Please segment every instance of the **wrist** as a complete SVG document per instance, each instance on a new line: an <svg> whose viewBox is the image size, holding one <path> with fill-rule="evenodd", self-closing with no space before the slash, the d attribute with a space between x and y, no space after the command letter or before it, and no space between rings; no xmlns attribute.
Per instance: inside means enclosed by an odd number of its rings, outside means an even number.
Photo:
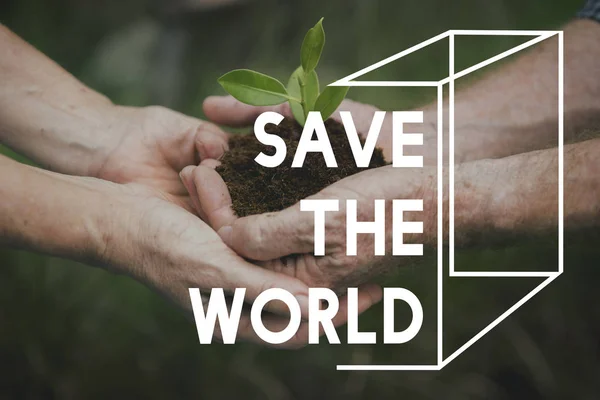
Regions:
<svg viewBox="0 0 600 400"><path fill-rule="evenodd" d="M80 171L77 175L87 176L95 178L104 179L102 175L102 171L106 165L108 160L121 143L126 134L126 129L131 128L131 124L127 122L131 113L127 107L111 104L104 104L94 108L89 112L97 117L91 118L92 122L85 127L89 133L86 137L91 138L89 142L84 145L87 147L87 159L80 161Z"/></svg>
<svg viewBox="0 0 600 400"><path fill-rule="evenodd" d="M21 164L0 156L0 166L2 173L2 185L0 185L0 194L3 199L0 205L0 241L6 244L39 252L81 261L93 262L101 257L106 239L103 217L117 191L116 185L94 179L61 175Z"/></svg>
<svg viewBox="0 0 600 400"><path fill-rule="evenodd" d="M92 216L92 223L86 233L88 238L90 259L88 261L112 272L134 276L139 276L138 270L143 267L136 262L140 260L137 249L143 246L141 242L144 232L140 231L141 221L138 217L139 204L141 199L135 192L134 187L93 179L104 184L100 194L95 196L98 206ZM147 247L148 252L152 251L152 247Z"/></svg>
<svg viewBox="0 0 600 400"><path fill-rule="evenodd" d="M105 97L81 85L68 84L59 82L55 86L67 93L60 102L50 93L43 90L36 92L29 92L21 88L16 90L9 104L0 111L0 142L11 148L46 169L70 175L89 176L94 164L111 145L114 139L106 137L113 123L116 107ZM5 96L4 91L0 96Z"/></svg>
<svg viewBox="0 0 600 400"><path fill-rule="evenodd" d="M48 213L52 221L58 221L57 232L57 237L50 240L50 253L72 259L103 267L116 267L116 260L112 249L116 243L126 246L128 242L122 237L117 237L118 225L128 221L129 200L123 186L93 178L66 176L48 173L54 175L55 196L47 201L47 207L54 211Z"/></svg>

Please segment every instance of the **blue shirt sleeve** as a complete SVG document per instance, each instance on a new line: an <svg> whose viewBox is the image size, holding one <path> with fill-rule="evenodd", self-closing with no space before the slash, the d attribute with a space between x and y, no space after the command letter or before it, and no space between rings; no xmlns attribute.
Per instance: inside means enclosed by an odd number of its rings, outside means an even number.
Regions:
<svg viewBox="0 0 600 400"><path fill-rule="evenodd" d="M577 14L577 18L591 19L600 22L600 0L587 0L584 6Z"/></svg>

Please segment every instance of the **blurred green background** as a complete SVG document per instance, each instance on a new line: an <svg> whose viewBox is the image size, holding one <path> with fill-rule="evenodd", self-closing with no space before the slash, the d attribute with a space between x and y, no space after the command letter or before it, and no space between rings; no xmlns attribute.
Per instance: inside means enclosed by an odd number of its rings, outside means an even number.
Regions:
<svg viewBox="0 0 600 400"><path fill-rule="evenodd" d="M600 273L599 233L595 232L569 232L566 237L565 274L440 372L337 372L335 364L364 363L384 364L431 363L435 358L435 259L433 250L419 263L381 281L386 285L412 289L425 305L426 322L417 339L405 345L350 346L321 344L296 351L271 350L248 344L199 346L195 328L179 311L137 282L72 262L0 248L0 398L47 399L164 398L233 399L363 399L394 398L421 399L594 399L600 396L600 308L595 307ZM253 68L285 80L299 62L299 48L305 32L323 15L328 42L318 72L326 84L448 29L556 29L572 17L583 1L577 0L419 0L267 0L263 1L201 0L10 0L0 3L1 21L94 89L107 94L115 103L135 105L161 104L202 118L201 102L208 95L222 93L215 78L234 68ZM538 284L540 280L476 279L446 282L446 356ZM515 246L458 251L456 265L464 269L513 269L550 270L556 268L556 242L551 238L539 238ZM429 51L398 66L390 66L370 76L374 79L437 78L447 67L443 52ZM363 90L352 90L349 97L388 109L412 107L431 100L432 92L411 90ZM523 39L511 38L483 44L468 40L460 50L461 61L468 65L496 54ZM381 331L382 309L380 305L361 317L361 328ZM408 312L398 305L399 327Z"/></svg>

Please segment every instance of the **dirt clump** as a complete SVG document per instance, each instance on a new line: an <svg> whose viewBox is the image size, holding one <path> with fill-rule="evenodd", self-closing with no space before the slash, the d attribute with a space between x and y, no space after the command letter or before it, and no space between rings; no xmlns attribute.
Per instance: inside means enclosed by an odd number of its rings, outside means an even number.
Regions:
<svg viewBox="0 0 600 400"><path fill-rule="evenodd" d="M279 167L271 168L264 167L253 160L261 152L272 156L276 148L260 143L253 134L235 135L229 141L229 150L221 159L221 165L216 169L228 186L232 200L234 212L241 217L249 215L282 210L317 192L339 180L368 168L357 168L343 125L331 119L324 122L338 167L328 168L322 154L309 152L301 168L291 168L291 166L303 128L293 119L286 118L278 125L269 124L264 128L267 133L276 134L285 140L287 147L286 157ZM369 168L376 168L386 165L381 148L376 148L371 159Z"/></svg>

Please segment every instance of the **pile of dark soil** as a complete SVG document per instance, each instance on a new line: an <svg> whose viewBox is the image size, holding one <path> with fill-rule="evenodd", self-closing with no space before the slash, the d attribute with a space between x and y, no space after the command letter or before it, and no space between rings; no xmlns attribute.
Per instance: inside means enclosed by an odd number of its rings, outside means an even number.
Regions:
<svg viewBox="0 0 600 400"><path fill-rule="evenodd" d="M287 146L286 158L278 168L265 168L253 160L261 152L272 156L276 151L273 146L266 146L259 142L253 134L233 136L229 142L230 150L222 157L220 166L216 168L227 184L231 195L235 213L241 217L249 215L282 210L315 193L341 179L359 172L366 168L357 168L343 125L331 119L327 120L325 124L338 166L337 168L328 168L321 153L308 153L302 168L291 168L292 163L303 128L294 120L286 118L278 126L271 124L266 126L265 131L283 138ZM381 149L375 148L369 167L370 169L386 165Z"/></svg>

